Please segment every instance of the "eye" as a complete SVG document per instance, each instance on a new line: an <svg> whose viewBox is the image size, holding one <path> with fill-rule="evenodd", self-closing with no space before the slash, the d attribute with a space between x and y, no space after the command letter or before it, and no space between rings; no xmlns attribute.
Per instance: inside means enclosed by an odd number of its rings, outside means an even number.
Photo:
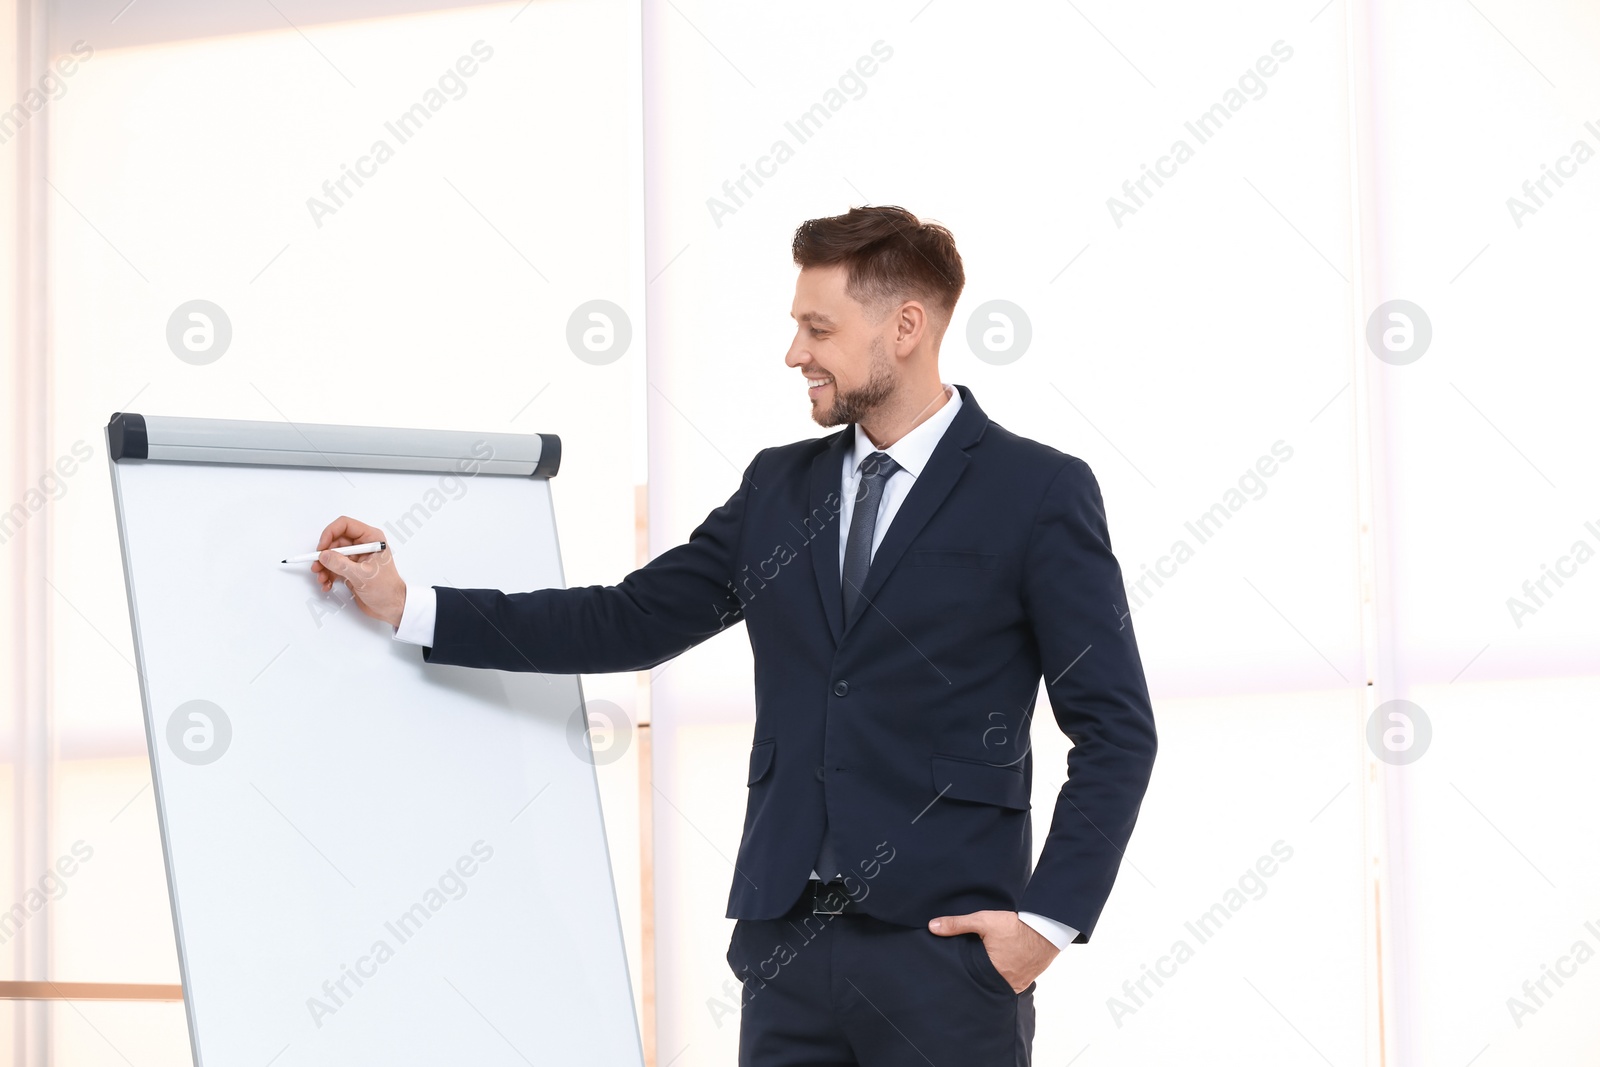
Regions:
<svg viewBox="0 0 1600 1067"><path fill-rule="evenodd" d="M820 329L813 326L810 331L813 337L820 337L825 336L826 331Z"/></svg>

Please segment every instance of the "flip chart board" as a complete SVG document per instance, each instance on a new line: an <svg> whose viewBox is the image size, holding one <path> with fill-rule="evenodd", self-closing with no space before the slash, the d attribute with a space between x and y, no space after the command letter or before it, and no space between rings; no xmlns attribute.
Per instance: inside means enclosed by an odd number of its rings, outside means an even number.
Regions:
<svg viewBox="0 0 1600 1067"><path fill-rule="evenodd" d="M315 549L318 533L341 513L384 527L406 584L528 589L564 586L549 481L560 463L557 437L160 417L117 412L106 432L151 765L191 1039L196 1065L504 1064L641 1065L642 1058L579 679L424 664L419 647L394 641L390 625L364 616L341 582L324 594L305 565L281 566L279 559Z"/></svg>

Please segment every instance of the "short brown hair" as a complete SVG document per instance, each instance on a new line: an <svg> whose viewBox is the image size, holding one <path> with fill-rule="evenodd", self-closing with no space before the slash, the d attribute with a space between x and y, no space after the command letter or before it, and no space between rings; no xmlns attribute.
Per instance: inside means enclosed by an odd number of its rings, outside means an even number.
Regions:
<svg viewBox="0 0 1600 1067"><path fill-rule="evenodd" d="M847 266L846 293L868 308L910 298L924 300L950 315L964 287L964 269L951 232L937 222L924 222L902 207L888 205L851 208L846 214L808 220L796 229L792 245L793 261L802 268L841 265Z"/></svg>

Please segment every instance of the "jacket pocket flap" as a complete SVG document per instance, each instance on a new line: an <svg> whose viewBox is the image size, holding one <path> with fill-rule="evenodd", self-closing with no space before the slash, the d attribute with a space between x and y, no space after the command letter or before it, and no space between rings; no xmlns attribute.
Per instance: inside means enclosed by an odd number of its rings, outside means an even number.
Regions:
<svg viewBox="0 0 1600 1067"><path fill-rule="evenodd" d="M938 566L994 569L999 558L997 554L985 553L962 550L932 549L912 549L907 551L903 560L905 564L915 566Z"/></svg>
<svg viewBox="0 0 1600 1067"><path fill-rule="evenodd" d="M751 750L747 785L753 785L765 775L772 765L775 749L775 738L754 743Z"/></svg>
<svg viewBox="0 0 1600 1067"><path fill-rule="evenodd" d="M1020 767L997 765L954 757L932 756L931 761L935 790L944 797L972 801L1021 810L1032 808L1026 782Z"/></svg>

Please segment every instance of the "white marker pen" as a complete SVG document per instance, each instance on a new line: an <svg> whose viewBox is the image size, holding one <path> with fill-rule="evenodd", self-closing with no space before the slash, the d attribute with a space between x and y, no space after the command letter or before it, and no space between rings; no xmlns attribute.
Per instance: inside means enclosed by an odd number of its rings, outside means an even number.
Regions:
<svg viewBox="0 0 1600 1067"><path fill-rule="evenodd" d="M384 551L387 547L387 542L381 541L335 548L329 550L339 554L349 556ZM280 562L287 564L314 562L319 558L321 552L313 552L284 559Z"/></svg>

